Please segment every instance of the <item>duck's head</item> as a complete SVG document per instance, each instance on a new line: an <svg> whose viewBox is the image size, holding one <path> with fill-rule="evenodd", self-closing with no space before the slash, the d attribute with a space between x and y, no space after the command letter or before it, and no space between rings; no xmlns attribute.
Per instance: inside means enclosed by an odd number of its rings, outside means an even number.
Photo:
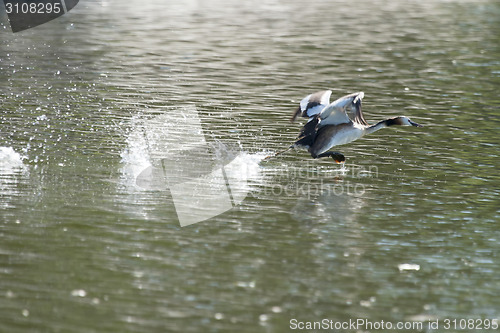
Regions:
<svg viewBox="0 0 500 333"><path fill-rule="evenodd" d="M391 118L386 121L387 126L397 125L408 126L422 127L424 126L419 124L415 122L414 122L407 117L405 116L398 116L400 117Z"/></svg>

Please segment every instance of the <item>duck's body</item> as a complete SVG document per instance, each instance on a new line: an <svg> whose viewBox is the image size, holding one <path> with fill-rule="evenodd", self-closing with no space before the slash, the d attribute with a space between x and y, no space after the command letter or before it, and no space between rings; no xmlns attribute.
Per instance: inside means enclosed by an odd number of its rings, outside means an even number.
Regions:
<svg viewBox="0 0 500 333"><path fill-rule="evenodd" d="M318 155L327 151L332 147L341 145L346 144L361 138L364 134L363 128L356 124L342 124L338 125L327 125L322 127L317 130L316 138L311 146L307 147L310 151L312 155Z"/></svg>
<svg viewBox="0 0 500 333"><path fill-rule="evenodd" d="M382 128L394 125L409 125L419 127L423 127L404 116L386 119L370 126L364 118L361 108L361 101L364 96L363 92L354 93L340 98L328 104L331 93L330 89L309 95L302 100L298 108L291 119L292 122L299 116L310 118L303 128L302 128L297 140L291 147L302 147L307 148L313 158L332 156L334 160L340 163L346 160L342 154L335 152L328 152L332 147L349 143L358 139L365 135L372 133ZM348 116L347 111L350 111Z"/></svg>

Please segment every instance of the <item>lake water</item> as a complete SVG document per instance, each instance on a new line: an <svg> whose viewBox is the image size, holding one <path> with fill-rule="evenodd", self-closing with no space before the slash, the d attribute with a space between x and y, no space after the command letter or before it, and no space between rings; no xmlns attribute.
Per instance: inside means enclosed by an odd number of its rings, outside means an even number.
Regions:
<svg viewBox="0 0 500 333"><path fill-rule="evenodd" d="M500 319L500 180L498 169L500 154L500 4L496 1L296 1L266 0L242 2L217 0L199 1L81 1L70 13L36 28L14 34L4 25L0 32L0 332L290 332L293 324L329 320L339 323L360 319L376 322L423 323L412 331L445 332L446 319ZM196 135L204 136L209 153L236 151L248 169L240 186L234 186L227 212L181 228L174 201L185 197L153 177L148 186L137 186L137 176L155 162L153 154L195 142ZM313 160L306 151L292 151L264 162L261 158L285 148L294 140L302 124L287 121L301 99L311 92L331 88L334 98L356 91L365 91L364 112L369 123L404 114L425 127L389 128L337 149L348 158L343 168L329 160ZM182 127L185 110L195 113L200 126ZM186 214L206 211L209 203L188 205ZM188 156L197 165L204 165L205 154ZM182 140L171 138L174 130L185 134ZM375 331L367 326L342 331ZM439 329L431 328L428 320L439 321Z"/></svg>

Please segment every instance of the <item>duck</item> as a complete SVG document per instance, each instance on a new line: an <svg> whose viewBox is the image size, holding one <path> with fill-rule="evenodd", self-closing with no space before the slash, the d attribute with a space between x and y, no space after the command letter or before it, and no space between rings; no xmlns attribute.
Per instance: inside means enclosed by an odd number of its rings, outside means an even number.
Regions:
<svg viewBox="0 0 500 333"><path fill-rule="evenodd" d="M405 116L401 116L385 119L370 126L365 119L362 110L362 100L364 96L364 92L357 92L346 95L337 99L330 103L330 98L333 90L324 90L309 95L301 100L298 107L289 121L293 122L300 117L308 118L307 122L302 128L296 140L287 150L298 147L307 149L313 158L332 157L335 162L340 163L345 163L345 157L342 153L334 151L328 151L333 147L350 143L364 136L372 133L384 128L396 125L405 126L424 127Z"/></svg>

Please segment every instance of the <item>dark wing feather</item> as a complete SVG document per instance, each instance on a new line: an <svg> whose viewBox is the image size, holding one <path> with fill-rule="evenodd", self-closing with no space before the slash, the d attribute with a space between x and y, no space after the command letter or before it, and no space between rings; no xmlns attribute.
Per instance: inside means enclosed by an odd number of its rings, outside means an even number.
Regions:
<svg viewBox="0 0 500 333"><path fill-rule="evenodd" d="M294 144L294 146L300 146L311 147L314 142L315 141L321 119L318 114L303 126L297 139Z"/></svg>
<svg viewBox="0 0 500 333"><path fill-rule="evenodd" d="M343 112L354 122L361 125L367 126L368 124L364 118L362 111L362 99L364 96L364 92L357 92L342 97L334 101L324 109L325 116L323 116L324 120L328 117L331 110L340 110ZM325 125L328 122L324 122Z"/></svg>
<svg viewBox="0 0 500 333"><path fill-rule="evenodd" d="M363 113L362 112L362 99L364 94L362 93L357 93L357 94L353 101L351 105L351 114L353 114L354 118L354 122L355 122L362 125L368 126L368 124L364 117Z"/></svg>

